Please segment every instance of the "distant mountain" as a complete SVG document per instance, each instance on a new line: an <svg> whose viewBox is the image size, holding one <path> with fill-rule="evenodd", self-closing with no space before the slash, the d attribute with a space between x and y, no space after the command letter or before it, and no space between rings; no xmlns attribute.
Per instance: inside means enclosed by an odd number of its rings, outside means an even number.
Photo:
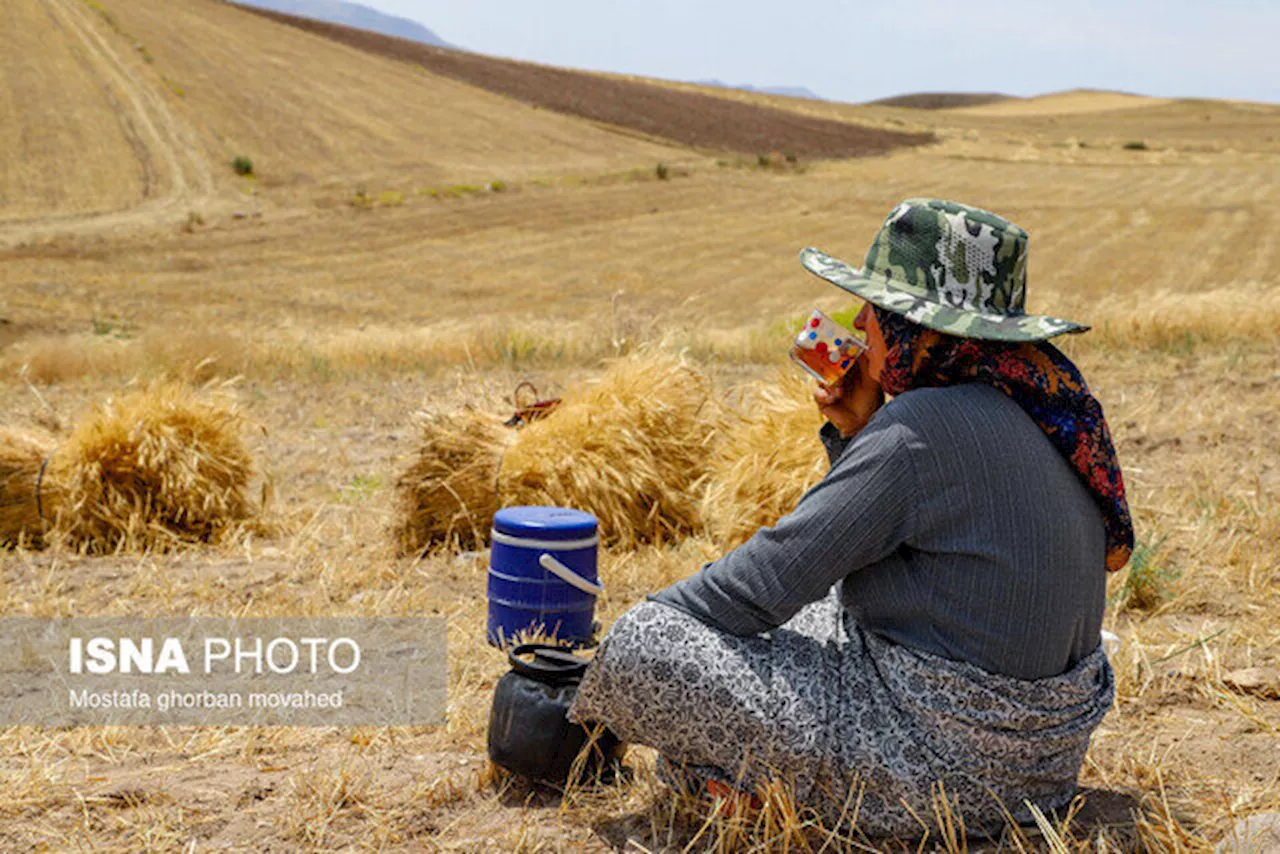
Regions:
<svg viewBox="0 0 1280 854"><path fill-rule="evenodd" d="M231 0L239 4L302 17L334 23L440 47L453 47L423 25L409 19L385 14L366 6L341 0Z"/></svg>
<svg viewBox="0 0 1280 854"><path fill-rule="evenodd" d="M814 100L826 100L808 88L796 86L774 86L758 87L747 84L730 84L714 79L694 81L695 84L725 88L736 89L744 91Z"/></svg>

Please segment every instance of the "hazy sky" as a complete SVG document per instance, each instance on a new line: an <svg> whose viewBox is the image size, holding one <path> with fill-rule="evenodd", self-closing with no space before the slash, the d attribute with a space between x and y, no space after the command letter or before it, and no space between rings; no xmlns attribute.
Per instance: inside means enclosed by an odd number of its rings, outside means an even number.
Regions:
<svg viewBox="0 0 1280 854"><path fill-rule="evenodd" d="M805 86L829 99L855 101L915 91L997 91L1026 95L1079 87L1109 88L1163 96L1198 96L1280 101L1280 0L969 0L853 0L711 1L690 0L360 0L368 6L420 21L446 40L470 50L561 65L689 80L715 78L732 83Z"/></svg>

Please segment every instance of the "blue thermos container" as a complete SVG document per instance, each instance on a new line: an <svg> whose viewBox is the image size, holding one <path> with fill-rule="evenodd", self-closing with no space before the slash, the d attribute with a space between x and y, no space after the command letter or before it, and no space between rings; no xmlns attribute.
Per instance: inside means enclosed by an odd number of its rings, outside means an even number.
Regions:
<svg viewBox="0 0 1280 854"><path fill-rule="evenodd" d="M602 589L597 572L598 522L593 515L576 509L532 506L503 508L494 515L488 581L488 642L496 646L509 645L519 632L539 632L575 647L593 643L595 602Z"/></svg>

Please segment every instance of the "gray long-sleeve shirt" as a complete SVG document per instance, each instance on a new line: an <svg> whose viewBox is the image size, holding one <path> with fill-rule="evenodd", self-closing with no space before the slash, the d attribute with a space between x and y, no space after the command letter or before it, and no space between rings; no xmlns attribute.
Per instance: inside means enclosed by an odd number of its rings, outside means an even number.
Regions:
<svg viewBox="0 0 1280 854"><path fill-rule="evenodd" d="M822 433L833 462L830 472L775 526L760 529L747 543L652 597L733 634L750 635L773 629L840 583L844 605L863 627L898 643L1027 680L1062 674L1098 645L1105 594L1105 538L1101 512L1078 476L1021 408L998 390L977 384L910 391L884 405L854 439L842 441L829 424Z"/></svg>

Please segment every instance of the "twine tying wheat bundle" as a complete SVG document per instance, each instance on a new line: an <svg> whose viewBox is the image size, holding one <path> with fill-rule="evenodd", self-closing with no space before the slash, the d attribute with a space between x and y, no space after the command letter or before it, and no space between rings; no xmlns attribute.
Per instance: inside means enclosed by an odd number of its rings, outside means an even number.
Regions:
<svg viewBox="0 0 1280 854"><path fill-rule="evenodd" d="M55 443L52 437L41 432L11 428L0 428L0 545L10 546L19 545L42 546L48 530L48 520L54 504L53 496L45 494L45 475Z"/></svg>

